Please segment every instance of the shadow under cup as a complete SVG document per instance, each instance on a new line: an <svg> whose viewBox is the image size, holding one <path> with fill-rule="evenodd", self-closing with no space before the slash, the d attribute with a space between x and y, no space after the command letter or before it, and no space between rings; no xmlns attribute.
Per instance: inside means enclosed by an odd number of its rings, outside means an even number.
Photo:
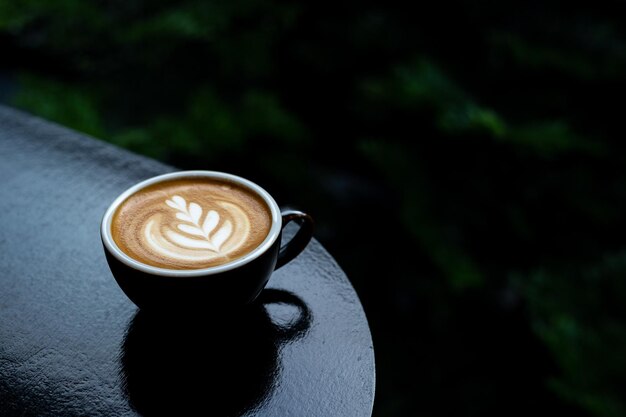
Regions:
<svg viewBox="0 0 626 417"><path fill-rule="evenodd" d="M286 264L302 252L312 237L313 229L313 222L311 217L304 213L292 210L281 212L273 198L259 186L245 179L229 174L210 171L184 171L155 177L142 182L128 189L113 202L106 211L101 224L101 236L107 261L115 279L126 295L140 308L154 310L175 308L186 309L207 308L245 305L255 300L266 285L273 271ZM150 185L173 179L192 179L195 177L229 181L245 188L263 198L271 213L272 223L268 235L258 247L242 257L221 265L200 269L179 270L160 268L141 263L123 252L112 239L111 232L112 217L120 204L133 194ZM301 226L291 240L282 244L282 231L286 224L293 221Z"/></svg>
<svg viewBox="0 0 626 417"><path fill-rule="evenodd" d="M259 298L258 303L222 314L194 314L155 312L140 310L130 322L122 347L120 371L126 396L134 409L145 416L166 415L171 416L208 414L218 416L239 416L258 406L270 395L276 384L280 370L280 346L298 339L306 334L312 319L310 311L304 302L292 293L280 290L268 289ZM290 306L288 323L281 325L276 324L274 315L267 308L269 304Z"/></svg>

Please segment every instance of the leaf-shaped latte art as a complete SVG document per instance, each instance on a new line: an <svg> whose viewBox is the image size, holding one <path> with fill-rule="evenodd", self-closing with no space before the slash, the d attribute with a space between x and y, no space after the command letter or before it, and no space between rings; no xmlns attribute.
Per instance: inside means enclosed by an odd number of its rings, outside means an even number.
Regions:
<svg viewBox="0 0 626 417"><path fill-rule="evenodd" d="M215 252L219 252L222 245L231 235L233 228L230 221L226 220L218 230L212 234L213 231L217 226L220 220L220 214L214 210L209 211L202 225L200 223L203 211L201 207L196 203L192 201L187 207L187 202L183 197L177 196L173 196L171 200L166 200L166 204L179 212L176 215L177 218L190 224L180 224L177 226L180 231L192 235L204 238L204 240L200 240L195 238L190 238L173 231L168 231L166 234L171 240L182 247L207 249Z"/></svg>
<svg viewBox="0 0 626 417"><path fill-rule="evenodd" d="M149 219L144 228L145 240L154 251L166 257L189 261L213 258L226 255L230 252L239 248L247 239L250 229L250 222L243 210L235 204L224 201L215 201L216 208L223 209L222 216L217 210L211 209L203 217L204 209L195 202L187 202L182 196L176 195L166 200L165 204L176 211L175 218L180 221L173 229L174 224L163 224L165 217L159 214L155 215ZM221 219L226 215L232 219Z"/></svg>

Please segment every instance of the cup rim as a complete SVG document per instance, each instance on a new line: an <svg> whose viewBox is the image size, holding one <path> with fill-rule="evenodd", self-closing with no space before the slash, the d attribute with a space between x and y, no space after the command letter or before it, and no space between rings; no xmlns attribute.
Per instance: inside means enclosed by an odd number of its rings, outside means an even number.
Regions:
<svg viewBox="0 0 626 417"><path fill-rule="evenodd" d="M261 187L249 180L235 175L217 171L196 170L180 171L155 176L142 181L130 187L120 194L107 208L101 222L100 232L103 243L107 251L119 261L132 268L149 274L170 277L197 277L217 274L238 268L256 259L268 250L279 237L282 226L282 218L279 207L271 195ZM121 250L112 237L111 232L111 226L113 215L122 202L138 191L151 185L170 180L182 178L196 178L198 177L219 179L235 183L253 192L261 197L270 209L272 223L267 236L257 247L247 254L232 261L220 265L199 269L180 270L157 267L143 263L131 257Z"/></svg>

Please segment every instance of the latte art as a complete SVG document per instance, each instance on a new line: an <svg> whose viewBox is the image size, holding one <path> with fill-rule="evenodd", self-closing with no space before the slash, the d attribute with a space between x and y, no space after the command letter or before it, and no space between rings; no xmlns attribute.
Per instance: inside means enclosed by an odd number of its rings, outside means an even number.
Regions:
<svg viewBox="0 0 626 417"><path fill-rule="evenodd" d="M200 179L194 180L188 179L161 183L139 191L124 201L114 216L112 226L113 237L120 248L130 256L142 262L155 266L174 269L195 269L222 264L245 255L261 243L269 231L270 219L268 210L261 199L239 186L214 180Z"/></svg>
<svg viewBox="0 0 626 417"><path fill-rule="evenodd" d="M227 254L240 248L248 236L250 229L250 222L243 210L234 204L226 202L215 202L223 209L221 217L217 210L209 210L202 222L203 209L197 203L192 202L188 205L183 197L176 195L170 200L165 200L166 204L177 211L176 216L182 222L176 226L179 231L172 230L167 224L163 224L163 216L156 214L149 218L143 230L146 241L156 253L172 258L182 260L209 260L216 257ZM233 217L233 221L229 220L221 221L228 213Z"/></svg>

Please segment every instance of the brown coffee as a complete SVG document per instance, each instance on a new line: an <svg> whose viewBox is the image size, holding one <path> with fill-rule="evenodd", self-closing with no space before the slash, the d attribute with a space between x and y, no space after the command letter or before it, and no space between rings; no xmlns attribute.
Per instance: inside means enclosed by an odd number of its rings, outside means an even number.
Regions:
<svg viewBox="0 0 626 417"><path fill-rule="evenodd" d="M247 188L231 182L210 178L195 177L161 182L142 189L129 197L117 208L111 223L111 234L118 247L129 256L142 263L168 269L199 269L228 263L249 253L261 244L268 235L271 225L270 209L262 198Z"/></svg>

